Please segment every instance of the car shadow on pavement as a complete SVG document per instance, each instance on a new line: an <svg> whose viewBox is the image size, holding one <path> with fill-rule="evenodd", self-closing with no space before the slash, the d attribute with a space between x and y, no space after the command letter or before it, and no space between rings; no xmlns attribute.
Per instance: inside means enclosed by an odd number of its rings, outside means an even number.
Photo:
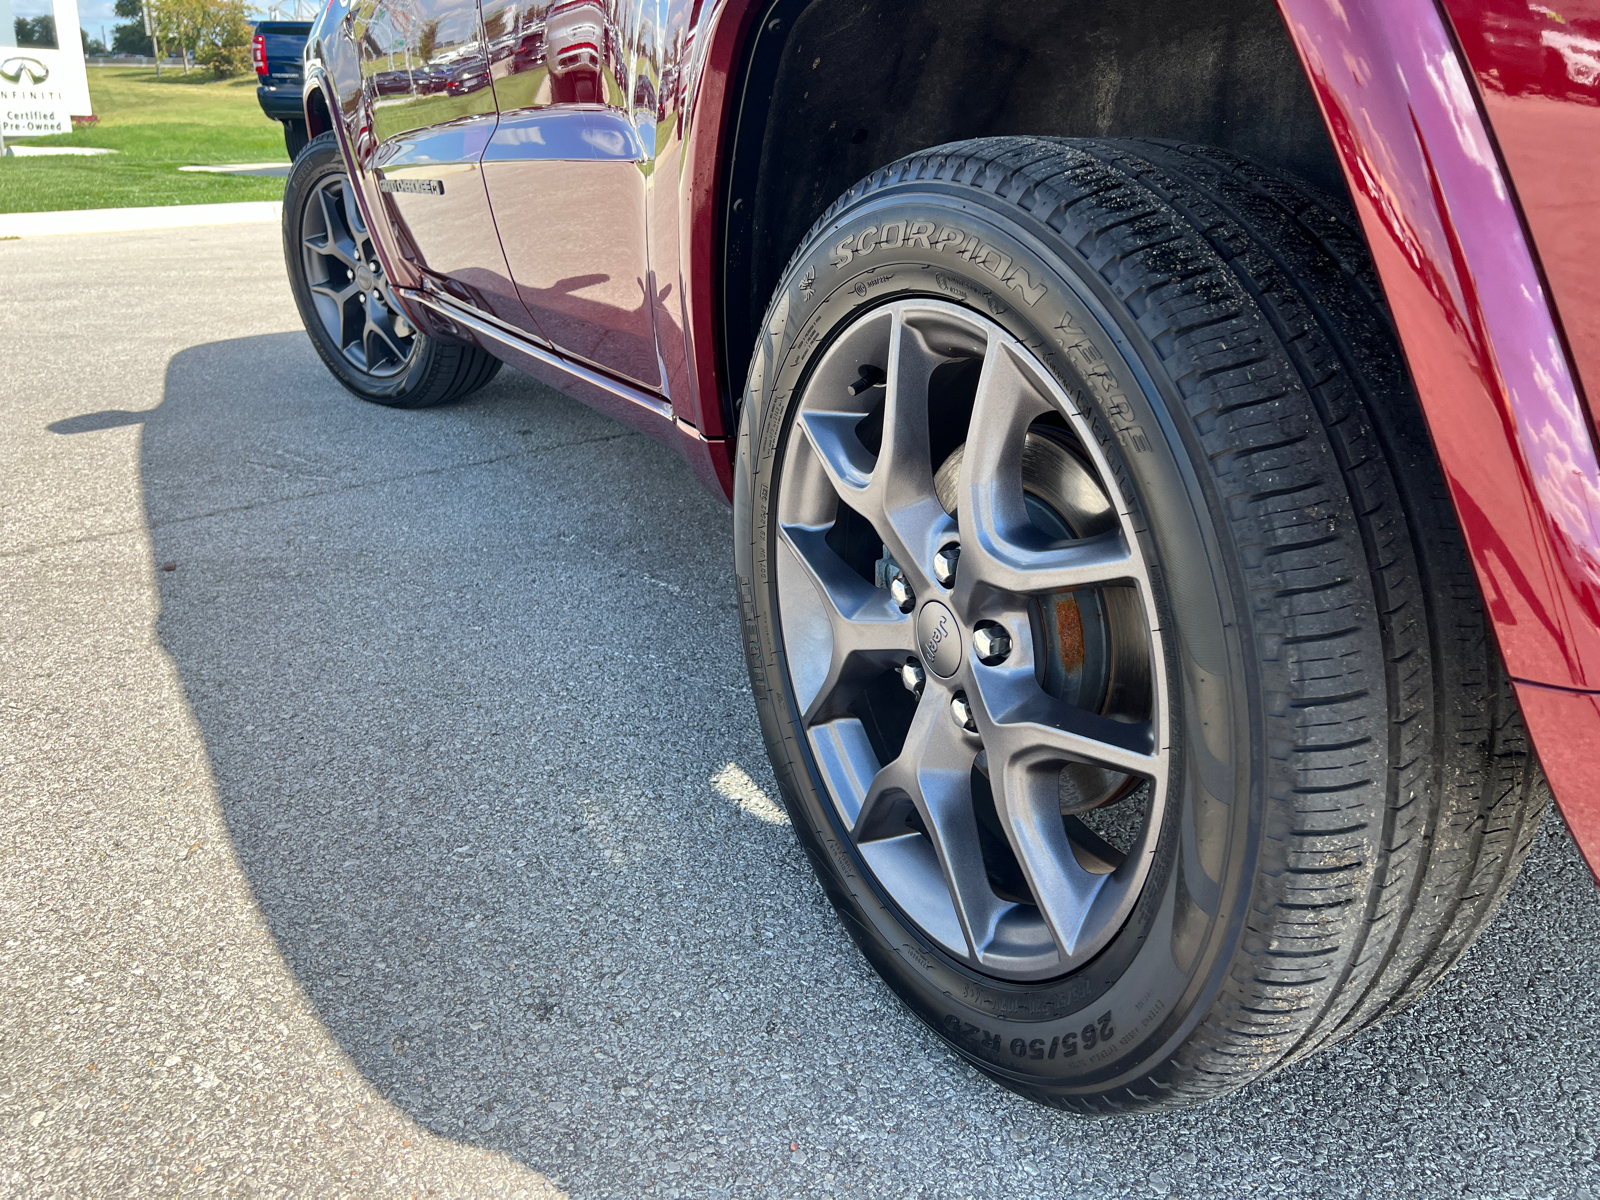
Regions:
<svg viewBox="0 0 1600 1200"><path fill-rule="evenodd" d="M220 805L258 905L311 1004L363 1075L426 1129L519 1158L577 1195L1056 1194L1135 1184L1142 1194L1242 1194L1253 1186L1317 1197L1394 1187L1428 1196L1512 1185L1534 1155L1567 1186L1591 1179L1600 1021L1592 970L1563 971L1567 945L1600 946L1600 907L1554 817L1509 907L1467 963L1410 1014L1208 1109L1100 1126L1031 1106L979 1078L904 1013L866 967L821 895L775 801L741 661L726 510L668 450L509 370L464 405L414 413L360 404L330 380L300 332L197 346L171 359L161 406L143 415L143 488L162 601L158 626L204 737Z"/></svg>

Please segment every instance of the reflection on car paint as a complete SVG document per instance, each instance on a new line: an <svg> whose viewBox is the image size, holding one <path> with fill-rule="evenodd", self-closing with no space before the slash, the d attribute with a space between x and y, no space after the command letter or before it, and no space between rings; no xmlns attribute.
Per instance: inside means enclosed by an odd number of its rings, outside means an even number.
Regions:
<svg viewBox="0 0 1600 1200"><path fill-rule="evenodd" d="M655 391L668 387L657 346L653 280L648 257L648 197L656 147L656 108L635 109L630 98L657 96L660 0L566 0L545 10L488 1L483 20L507 46L490 71L501 119L484 155L484 174L506 260L531 320L563 351Z"/></svg>

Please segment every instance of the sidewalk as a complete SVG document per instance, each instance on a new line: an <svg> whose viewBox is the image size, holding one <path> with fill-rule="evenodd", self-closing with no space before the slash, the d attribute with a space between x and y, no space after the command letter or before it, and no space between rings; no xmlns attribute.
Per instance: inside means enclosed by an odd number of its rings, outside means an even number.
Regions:
<svg viewBox="0 0 1600 1200"><path fill-rule="evenodd" d="M0 239L34 237L51 235L96 233L254 223L277 223L281 216L281 201L249 201L243 202L0 214Z"/></svg>

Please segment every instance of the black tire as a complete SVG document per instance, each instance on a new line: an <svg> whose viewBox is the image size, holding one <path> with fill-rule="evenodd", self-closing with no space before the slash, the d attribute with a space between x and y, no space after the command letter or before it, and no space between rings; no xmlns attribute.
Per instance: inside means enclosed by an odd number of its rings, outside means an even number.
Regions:
<svg viewBox="0 0 1600 1200"><path fill-rule="evenodd" d="M377 261L348 187L348 175L334 134L331 130L310 141L295 162L287 179L283 207L284 254L291 288L311 341L332 374L352 393L369 402L397 408L423 408L457 401L488 383L498 371L502 362L480 348L433 338L412 326L389 296L380 271L372 272L361 291L354 269L331 254L307 253L309 223L333 221L343 241L355 248L361 272ZM365 329L346 334L355 314L386 331L374 344ZM327 262L328 279L311 279L312 261ZM373 344L386 347L389 356L381 361L367 347ZM318 288L325 308L330 306L339 314L334 318L318 308ZM350 299L335 301L329 298L335 289L350 293ZM332 196L327 208L321 207L320 195ZM368 306L367 296L385 297Z"/></svg>
<svg viewBox="0 0 1600 1200"><path fill-rule="evenodd" d="M308 145L309 141L306 123L302 120L289 120L282 123L287 153L292 162L299 157L302 150Z"/></svg>
<svg viewBox="0 0 1600 1200"><path fill-rule="evenodd" d="M746 653L763 732L787 807L824 888L870 962L935 1033L1002 1084L1046 1104L1095 1113L1187 1105L1223 1094L1352 1033L1415 1000L1469 948L1514 879L1548 797L1490 635L1463 542L1363 243L1348 210L1296 181L1215 149L1144 140L1011 138L959 142L913 155L874 173L829 208L796 251L768 310L744 397L735 481L736 564ZM827 349L874 309L922 295L977 311L1031 351L1081 408L1127 506L1150 572L1172 698L1166 816L1146 833L1152 861L1136 906L1093 959L1054 979L999 979L950 954L905 915L850 838L802 722L780 616L777 515L797 411Z"/></svg>

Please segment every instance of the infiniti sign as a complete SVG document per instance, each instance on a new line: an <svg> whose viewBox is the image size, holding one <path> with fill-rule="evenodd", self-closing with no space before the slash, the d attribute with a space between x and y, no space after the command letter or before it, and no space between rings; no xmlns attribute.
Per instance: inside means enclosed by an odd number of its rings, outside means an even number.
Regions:
<svg viewBox="0 0 1600 1200"><path fill-rule="evenodd" d="M88 116L94 112L90 95L78 11L80 0L37 0L30 11L51 13L58 44L17 46L9 36L3 40L11 44L0 46L0 139L25 138L71 132L74 116ZM0 20L11 25L13 4L6 0L0 0Z"/></svg>

